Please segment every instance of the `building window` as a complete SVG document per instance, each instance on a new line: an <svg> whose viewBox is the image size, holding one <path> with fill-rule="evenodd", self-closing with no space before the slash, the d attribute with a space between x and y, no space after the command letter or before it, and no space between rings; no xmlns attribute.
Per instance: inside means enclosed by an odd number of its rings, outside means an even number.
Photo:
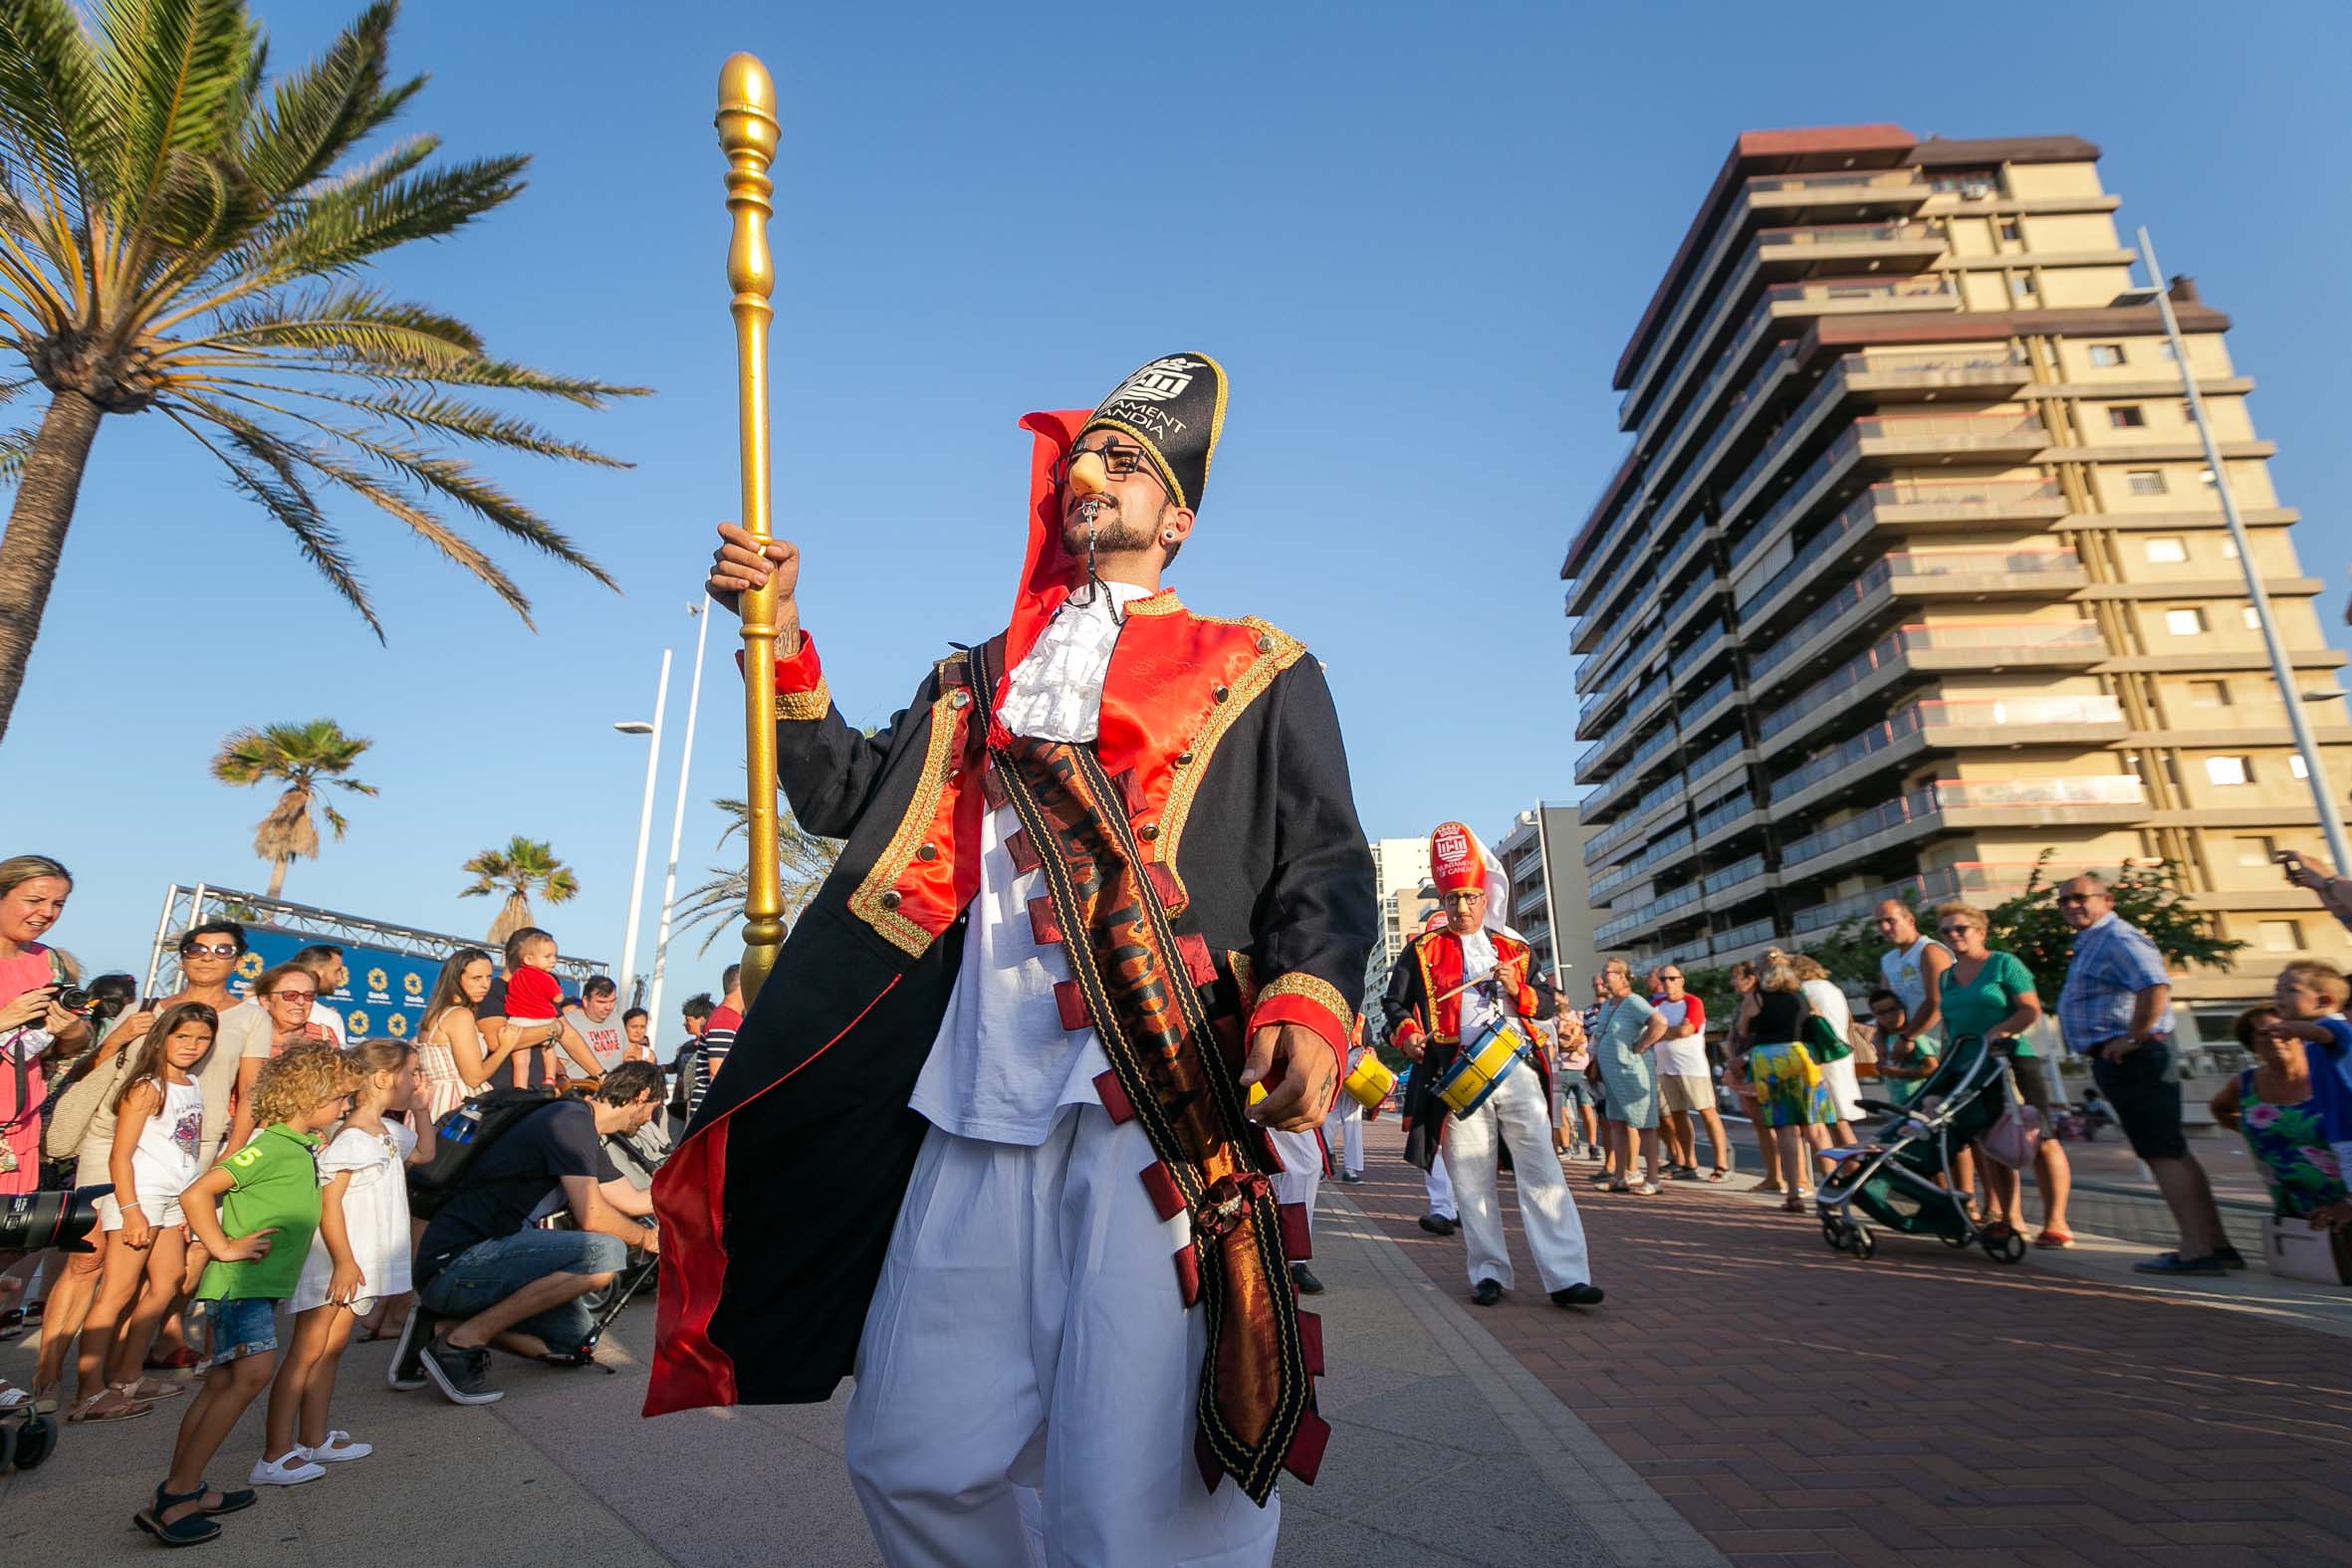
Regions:
<svg viewBox="0 0 2352 1568"><path fill-rule="evenodd" d="M2239 560L2239 551L2235 541L2233 537L2226 534L2221 537L2220 544L2220 553L2224 560Z"/></svg>
<svg viewBox="0 0 2352 1568"><path fill-rule="evenodd" d="M2153 563L2185 563L2189 559L2185 538L2174 536L2152 536L2146 540L2144 545L2146 560Z"/></svg>
<svg viewBox="0 0 2352 1568"><path fill-rule="evenodd" d="M2268 836L2242 836L2234 839L2236 862L2242 868L2265 868L2272 865L2276 847L2275 839Z"/></svg>
<svg viewBox="0 0 2352 1568"><path fill-rule="evenodd" d="M2024 275L2012 275L2009 281L2009 290L2013 301L2021 303L2033 299L2036 294L2036 287L2031 277Z"/></svg>
<svg viewBox="0 0 2352 1568"><path fill-rule="evenodd" d="M2304 780L2308 778L2308 769L2303 757L2299 753L2289 754L2288 761L2289 770L2292 777L2298 780Z"/></svg>
<svg viewBox="0 0 2352 1568"><path fill-rule="evenodd" d="M2202 634L2207 628L2205 617L2201 608L2195 607L2169 608L2165 613L2166 625L2169 633L2178 636L2192 636Z"/></svg>
<svg viewBox="0 0 2352 1568"><path fill-rule="evenodd" d="M2197 709L2217 709L2230 707L2232 703L2227 682L2220 680L2193 680L2188 683L2189 705Z"/></svg>
<svg viewBox="0 0 2352 1568"><path fill-rule="evenodd" d="M2134 496L2160 496L2169 493L2165 474L2159 470L2134 470L2127 473L2128 492Z"/></svg>
<svg viewBox="0 0 2352 1568"><path fill-rule="evenodd" d="M2093 367L2110 367L2122 365L2126 360L2125 347L2119 343L2093 343L2088 348L2089 362Z"/></svg>
<svg viewBox="0 0 2352 1568"><path fill-rule="evenodd" d="M2210 782L2217 785L2240 785L2252 783L2250 760L2243 755L2222 755L2206 758L2206 768Z"/></svg>
<svg viewBox="0 0 2352 1568"><path fill-rule="evenodd" d="M2132 429L2145 428L2147 424L2145 409L2139 405L2111 405L2107 411L2111 427L2118 429Z"/></svg>
<svg viewBox="0 0 2352 1568"><path fill-rule="evenodd" d="M2021 232L2019 222L2014 219L2000 219L1998 224L1999 238L2004 243L2021 244Z"/></svg>
<svg viewBox="0 0 2352 1568"><path fill-rule="evenodd" d="M2168 338L2158 344L2160 355L2167 362L2177 363L2179 357L2170 339Z"/></svg>
<svg viewBox="0 0 2352 1568"><path fill-rule="evenodd" d="M2257 922L2257 944L2263 952L2282 953L2300 951L2303 945L2299 922L2292 920L2265 920Z"/></svg>
<svg viewBox="0 0 2352 1568"><path fill-rule="evenodd" d="M1970 199L1988 198L1998 191L1999 178L1997 171L1990 169L1950 169L1930 176L1931 189L1936 192L1958 194Z"/></svg>
<svg viewBox="0 0 2352 1568"><path fill-rule="evenodd" d="M2241 608L2242 623L2245 628L2259 630L2261 623L2259 613L2253 605L2247 604Z"/></svg>

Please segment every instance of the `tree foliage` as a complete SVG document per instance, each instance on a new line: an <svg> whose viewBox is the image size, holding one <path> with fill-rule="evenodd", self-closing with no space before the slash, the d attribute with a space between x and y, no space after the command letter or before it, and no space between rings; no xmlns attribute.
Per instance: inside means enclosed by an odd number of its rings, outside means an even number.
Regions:
<svg viewBox="0 0 2352 1568"><path fill-rule="evenodd" d="M812 834L799 824L789 808L780 802L778 827L784 922L789 932L833 868L841 849L840 841ZM680 932L707 928L698 952L706 953L741 914L748 891L748 869L744 866L708 866L708 880L687 891L679 912ZM722 848L732 839L749 833L749 807L745 800L723 797L711 802L730 819L717 844Z"/></svg>
<svg viewBox="0 0 2352 1568"><path fill-rule="evenodd" d="M346 734L334 719L321 718L298 724L283 724L237 731L225 738L209 766L213 777L226 784L249 786L266 782L284 784L283 790L256 830L254 852L272 866L268 897L280 897L289 865L296 858L318 858L321 840L316 819L323 816L338 841L344 837L349 822L323 792L327 785L372 797L376 787L346 776L372 742Z"/></svg>
<svg viewBox="0 0 2352 1568"><path fill-rule="evenodd" d="M577 895L580 886L572 870L553 854L551 842L531 840L517 834L504 849L488 848L465 861L462 869L475 877L474 882L461 889L461 897L487 896L504 888L506 897L486 936L492 945L503 943L515 931L536 923L529 899L536 890L550 905L567 902Z"/></svg>
<svg viewBox="0 0 2352 1568"><path fill-rule="evenodd" d="M642 389L536 369L492 355L474 328L429 305L395 299L365 280L367 266L397 246L452 236L521 192L525 156L443 160L433 134L395 136L358 151L401 112L425 82L389 74L393 0L369 4L318 59L272 78L263 30L243 0L110 0L88 21L69 0L0 0L0 344L22 356L27 372L0 395L38 383L54 395L41 429L0 434L0 478L25 480L0 553L8 638L0 640L0 724L3 728L57 560L97 418L58 419L61 404L78 397L103 415L154 412L178 425L221 465L228 486L270 514L338 595L382 636L382 624L331 510L334 497L364 501L482 583L529 623L530 600L467 530L532 549L612 585L602 567L528 505L445 449L450 444L609 466L616 461L484 400L518 392L593 408Z"/></svg>

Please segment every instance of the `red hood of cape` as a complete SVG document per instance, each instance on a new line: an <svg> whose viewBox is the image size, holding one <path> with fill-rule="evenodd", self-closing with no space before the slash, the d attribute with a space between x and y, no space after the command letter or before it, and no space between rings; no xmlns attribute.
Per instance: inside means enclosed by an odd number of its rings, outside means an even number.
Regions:
<svg viewBox="0 0 2352 1568"><path fill-rule="evenodd" d="M1075 444L1092 410L1034 411L1019 422L1034 435L1028 532L1023 567L997 686L990 705L989 744L997 747L1011 744L1000 715L1009 687L1009 672L1025 658L1063 601L1083 579L1083 563L1064 549L1058 487L1053 478L1053 467Z"/></svg>

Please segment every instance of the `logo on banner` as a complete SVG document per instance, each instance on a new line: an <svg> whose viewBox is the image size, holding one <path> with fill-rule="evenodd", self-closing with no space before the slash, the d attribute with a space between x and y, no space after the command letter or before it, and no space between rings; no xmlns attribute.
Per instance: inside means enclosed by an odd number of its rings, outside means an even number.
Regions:
<svg viewBox="0 0 2352 1568"><path fill-rule="evenodd" d="M396 1039L405 1037L408 1031L408 1020L400 1012L393 1012L386 1019L386 1030L389 1035Z"/></svg>
<svg viewBox="0 0 2352 1568"><path fill-rule="evenodd" d="M368 1014L362 1009L354 1008L345 1015L347 1038L353 1041L365 1038L371 1026Z"/></svg>

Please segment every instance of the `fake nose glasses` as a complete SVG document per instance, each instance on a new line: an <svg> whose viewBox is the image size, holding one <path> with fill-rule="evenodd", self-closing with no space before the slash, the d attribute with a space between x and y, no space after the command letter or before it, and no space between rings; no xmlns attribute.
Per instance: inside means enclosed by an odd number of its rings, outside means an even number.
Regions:
<svg viewBox="0 0 2352 1568"><path fill-rule="evenodd" d="M1101 493L1107 489L1107 476L1103 460L1097 452L1084 451L1079 453L1069 463L1067 483L1072 494L1080 498Z"/></svg>

